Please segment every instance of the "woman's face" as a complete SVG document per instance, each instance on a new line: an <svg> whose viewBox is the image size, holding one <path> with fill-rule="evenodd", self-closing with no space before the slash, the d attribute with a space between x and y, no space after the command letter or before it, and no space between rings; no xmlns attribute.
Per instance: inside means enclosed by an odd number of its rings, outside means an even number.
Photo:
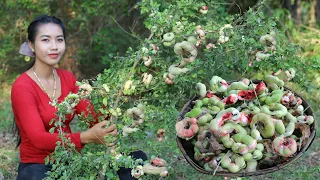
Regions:
<svg viewBox="0 0 320 180"><path fill-rule="evenodd" d="M63 55L65 51L66 46L63 32L60 26L56 24L52 23L46 23L48 24L43 24L38 27L38 33L36 36L35 41L33 45L35 54L36 54L36 61L40 61L50 66L58 64L59 61Z"/></svg>

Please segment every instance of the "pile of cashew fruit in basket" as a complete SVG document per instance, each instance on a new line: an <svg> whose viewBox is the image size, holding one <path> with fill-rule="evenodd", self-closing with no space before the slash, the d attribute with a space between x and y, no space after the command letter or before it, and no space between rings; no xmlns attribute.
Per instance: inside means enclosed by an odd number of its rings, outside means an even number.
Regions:
<svg viewBox="0 0 320 180"><path fill-rule="evenodd" d="M251 172L275 166L282 163L295 156L300 149L305 145L310 135L311 128L310 126L314 121L314 117L303 113L310 107L303 107L302 103L302 99L291 91L284 87L284 81L273 75L267 75L264 80L254 84L251 80L245 78L228 84L225 80L218 76L213 76L209 83L210 87L207 88L205 84L198 82L196 86L197 93L199 98L192 101L192 106L184 116L182 120L176 123L176 132L178 137L190 141L194 147L194 160L207 171L222 172L229 172L233 173L246 171Z"/></svg>

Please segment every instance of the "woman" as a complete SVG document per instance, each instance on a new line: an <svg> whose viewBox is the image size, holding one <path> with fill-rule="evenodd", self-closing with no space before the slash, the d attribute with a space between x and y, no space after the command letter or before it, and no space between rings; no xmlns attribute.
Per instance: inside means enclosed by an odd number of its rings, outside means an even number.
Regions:
<svg viewBox="0 0 320 180"><path fill-rule="evenodd" d="M21 139L20 148L20 161L17 180L30 179L42 179L46 177L46 172L49 171L51 166L44 164L45 157L54 151L57 141L58 133L51 134L49 130L52 126L48 124L53 118L57 118L55 114L57 110L51 103L55 101L60 102L71 92L77 93L78 87L75 85L76 79L72 73L61 69L55 68L59 62L64 53L66 48L65 37L65 27L62 21L56 17L43 15L36 18L30 24L28 28L28 43L24 43L20 49L20 53L28 56L35 57L33 66L16 79L12 86L11 94L12 108ZM69 124L72 120L74 115L67 117L63 131L67 133L77 148L82 149L86 143L94 143L98 144L105 143L103 139L108 135L117 135L117 127L113 124L105 128L106 120L94 125L86 131L72 133ZM94 110L88 101L81 101L76 107L76 113L86 112L89 109ZM124 173L131 173L127 170L122 168L120 175Z"/></svg>

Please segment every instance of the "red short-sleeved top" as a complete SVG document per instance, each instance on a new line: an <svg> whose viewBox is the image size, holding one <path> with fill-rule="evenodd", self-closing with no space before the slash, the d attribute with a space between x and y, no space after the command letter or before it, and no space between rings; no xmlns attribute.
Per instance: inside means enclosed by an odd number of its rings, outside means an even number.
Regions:
<svg viewBox="0 0 320 180"><path fill-rule="evenodd" d="M50 100L48 96L29 75L25 72L18 77L12 85L11 96L12 108L17 125L19 129L21 138L20 151L20 158L22 163L44 163L45 158L54 151L56 145L58 133L56 132L52 134L48 131L54 126L48 124L53 118L57 118L56 114L57 110L55 107L49 104ZM75 85L76 79L72 73L68 71L60 69L55 69L60 78L62 95L58 98L58 102L62 102L70 92L74 93L78 92L78 86ZM80 132L72 133L69 125L76 114L71 114L66 116L67 120L65 122L66 127L63 128L63 131L68 133L68 135L77 148L83 148L84 146L80 140ZM76 107L76 113L79 114L83 112L87 113L94 110L89 101L85 100L80 102Z"/></svg>

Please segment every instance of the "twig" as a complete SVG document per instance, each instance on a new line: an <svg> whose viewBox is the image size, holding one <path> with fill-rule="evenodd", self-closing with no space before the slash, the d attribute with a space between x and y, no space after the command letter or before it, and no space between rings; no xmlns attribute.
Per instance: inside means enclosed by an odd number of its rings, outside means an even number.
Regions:
<svg viewBox="0 0 320 180"><path fill-rule="evenodd" d="M262 1L261 0L257 0L259 1L252 7L252 10L254 10L259 7Z"/></svg>
<svg viewBox="0 0 320 180"><path fill-rule="evenodd" d="M235 3L212 3L210 4L221 5L233 5Z"/></svg>
<svg viewBox="0 0 320 180"><path fill-rule="evenodd" d="M235 2L236 5L239 9L240 13L238 14L242 14L241 7L236 3Z"/></svg>
<svg viewBox="0 0 320 180"><path fill-rule="evenodd" d="M259 106L261 110L261 106L260 101L257 94L255 90L255 88L253 89L256 97L257 97ZM250 80L251 84L253 84L252 80Z"/></svg>
<svg viewBox="0 0 320 180"><path fill-rule="evenodd" d="M137 59L134 64L127 76L123 84L122 85L120 90L117 96L117 99L116 100L113 108L116 109L118 106L119 101L124 89L124 84L130 77L136 67L142 58L140 54L137 57ZM148 39L146 40L148 41L153 37L154 33L151 33ZM114 117L116 116L111 116L111 119L110 117L111 125L114 121Z"/></svg>
<svg viewBox="0 0 320 180"><path fill-rule="evenodd" d="M103 144L106 144L97 136L96 135L93 131L94 136Z"/></svg>
<svg viewBox="0 0 320 180"><path fill-rule="evenodd" d="M310 106L309 104L304 110L303 112L305 113L307 109L308 110L310 107Z"/></svg>
<svg viewBox="0 0 320 180"><path fill-rule="evenodd" d="M127 34L141 41L142 40L138 37L131 34L124 29L112 16L110 16L119 27Z"/></svg>
<svg viewBox="0 0 320 180"><path fill-rule="evenodd" d="M217 166L212 175L216 175L215 174L220 165L221 161L222 160L220 160L218 164L217 165ZM229 150L221 159L225 158L227 156L229 156L231 151Z"/></svg>
<svg viewBox="0 0 320 180"><path fill-rule="evenodd" d="M59 128L61 136L64 136L63 135L63 133L61 125L62 123L61 118L62 114L60 111L59 116L59 120L60 124L59 122ZM65 147L63 138L62 140L62 144L64 148ZM63 137L61 137L61 138L62 138Z"/></svg>
<svg viewBox="0 0 320 180"><path fill-rule="evenodd" d="M315 32L320 34L320 30L316 29L312 27L311 27L301 24L298 25L304 28L308 29L312 31L316 31ZM294 19L290 18L291 19L294 21L296 21Z"/></svg>
<svg viewBox="0 0 320 180"><path fill-rule="evenodd" d="M217 165L217 166L214 171L212 175L215 175L216 173L216 172L220 166L221 160L220 160Z"/></svg>
<svg viewBox="0 0 320 180"><path fill-rule="evenodd" d="M138 3L134 3L136 4L133 4L129 10L126 12L128 13L124 14L118 18L118 22L119 21L126 17L126 14L128 14L129 14L134 10L135 10Z"/></svg>
<svg viewBox="0 0 320 180"><path fill-rule="evenodd" d="M230 10L233 6L234 5L236 5L238 8L240 12L238 13L241 14L242 12L241 8L236 2L236 0L234 0L232 1L234 2L229 4L233 5L229 7L229 12Z"/></svg>
<svg viewBox="0 0 320 180"><path fill-rule="evenodd" d="M303 141L301 136L299 139L300 140L299 145L298 151L300 151L301 150L302 142Z"/></svg>
<svg viewBox="0 0 320 180"><path fill-rule="evenodd" d="M292 42L293 42L292 38L288 30L288 27L287 29L284 23L283 25L283 21L282 23L279 19L278 21L280 24L285 30L285 32L288 37L291 43ZM271 7L266 4L264 4L267 9L271 12L272 15L273 13L273 9Z"/></svg>
<svg viewBox="0 0 320 180"><path fill-rule="evenodd" d="M137 24L137 20L134 20L133 25L130 27L129 28L131 31L132 33Z"/></svg>

